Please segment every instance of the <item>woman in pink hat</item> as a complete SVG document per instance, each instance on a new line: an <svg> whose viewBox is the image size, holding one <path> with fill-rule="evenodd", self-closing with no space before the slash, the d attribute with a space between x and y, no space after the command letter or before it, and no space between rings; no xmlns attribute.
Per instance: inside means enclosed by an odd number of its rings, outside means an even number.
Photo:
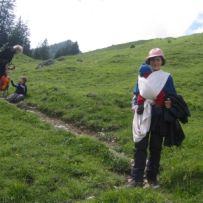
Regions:
<svg viewBox="0 0 203 203"><path fill-rule="evenodd" d="M138 76L138 81L136 86L134 89L134 100L135 112L133 122L133 139L135 143L134 162L132 173L132 180L128 186L140 187L144 187L144 172L146 166L146 176L148 185L154 188L158 188L160 186L157 179L157 176L159 172L161 152L163 140L163 138L166 133L165 122L163 114L164 109L169 109L172 105L170 100L166 96L172 94L176 95L176 91L174 85L173 80L170 74L161 70L161 68L166 62L163 52L160 48L154 48L150 50L145 62L145 63L151 67L152 73L146 78ZM137 99L141 95L144 100L143 108L140 108ZM146 160L148 160L147 163L147 168L146 165ZM149 156L147 155L149 150Z"/></svg>

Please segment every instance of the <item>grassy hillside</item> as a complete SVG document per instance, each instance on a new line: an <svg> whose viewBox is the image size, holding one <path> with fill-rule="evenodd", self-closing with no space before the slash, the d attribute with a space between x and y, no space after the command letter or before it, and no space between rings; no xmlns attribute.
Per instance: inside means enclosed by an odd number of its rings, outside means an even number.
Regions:
<svg viewBox="0 0 203 203"><path fill-rule="evenodd" d="M116 137L122 146L122 150L132 153L128 146L131 141L131 127L132 114L130 110L132 91L137 75L137 71L139 66L143 61L151 47L159 47L163 48L167 60L167 64L164 69L172 74L177 88L178 93L182 94L188 103L192 111L203 111L202 102L203 89L201 88L203 81L202 59L203 57L203 47L201 43L203 35L200 34L176 39L160 39L145 41L131 43L112 47L71 57L67 57L63 60L57 61L54 65L45 67L40 69L36 69L37 64L36 60L30 63L30 59L25 58L21 58L15 63L19 66L13 76L14 79L23 74L28 76L29 80L29 97L26 101L37 106L43 111L51 115L59 117L66 121L73 122L78 126L90 129L97 132L102 131L106 134L106 137ZM133 43L136 48L130 48Z"/></svg>
<svg viewBox="0 0 203 203"><path fill-rule="evenodd" d="M0 202L45 202L49 203L54 202L61 202L82 199L95 195L104 190L123 184L125 180L122 174L128 167L128 163L123 159L114 156L106 146L95 139L83 137L77 137L62 130L55 129L48 124L44 124L35 116L19 109L0 100L0 118L1 122L0 129L0 160L1 164L0 181Z"/></svg>
<svg viewBox="0 0 203 203"><path fill-rule="evenodd" d="M167 62L164 70L170 72L173 76L178 93L182 95L189 105L192 116L188 124L182 126L187 137L181 148L164 149L161 164L163 168L160 178L162 189L158 191L128 190L130 189L115 190L113 185L124 185L124 178L115 173L117 166L121 167L119 173L125 174L125 168L129 168L125 161L115 162L109 157L104 157L102 148L98 153L98 159L94 155L94 151L86 152L82 157L92 165L99 165L99 167L87 170L88 178L93 178L98 169L98 178L94 181L99 184L104 174L112 173L109 181L107 174L104 180L105 186L97 190L86 180L81 189L77 178L72 177L71 172L67 169L65 179L70 176L73 184L63 185L63 190L71 189L69 196L75 200L87 198L90 193L97 198L87 201L104 202L156 202L200 202L203 197L202 191L203 181L202 133L203 105L203 33L189 36L177 38L158 39L128 43L70 57L59 58L53 65L35 69L39 62L26 57L18 56L14 62L17 66L16 70L10 74L14 82L22 75L26 75L28 79L28 96L25 102L29 105L33 105L50 116L58 117L65 121L70 122L82 129L87 129L97 133L99 139L107 142L116 141L113 147L119 152L124 152L129 158L133 157L133 148L131 128L132 119L131 104L132 90L137 77L137 70L151 48L158 47L163 48ZM38 121L34 120L38 123L37 127L41 130L37 135L41 137L38 141L34 132L28 130L29 138L39 142L49 135L57 135L50 141L54 146L55 160L60 153L57 149L59 141L53 139L61 139L67 136L65 132L56 132ZM29 142L20 131L27 125L32 125L31 115L26 115L27 119L22 120L17 135ZM76 149L72 147L67 152L62 149L63 153L75 154L75 150L83 151L79 143L85 141L72 136L75 143ZM12 111L17 111L14 107L1 103L2 107L8 109L12 118ZM29 188L32 195L27 199L32 202L37 189ZM21 146L21 142L10 135L12 144ZM107 150L100 142L95 140L91 141L87 142L92 142L91 147L98 145ZM45 191L46 196L54 201L54 193ZM22 162L25 169L30 160L28 155ZM57 193L57 198L64 201L69 198ZM72 197L74 188L78 188L80 194ZM18 180L18 184L22 184L22 180L15 174L11 176ZM8 117L4 124L9 126L13 124ZM63 163L52 161L59 169ZM10 197L8 191L3 191L2 196ZM1 110L2 119L8 110ZM50 172L47 172L47 181L51 181ZM7 133L6 128L0 127L3 134ZM36 176L43 176L37 168ZM10 187L10 183L6 182L2 187ZM64 177L64 173L60 171L57 175ZM52 155L52 148L45 158ZM37 149L32 146L31 150L28 154ZM11 159L11 154L8 154L8 159ZM82 173L82 179L87 176ZM43 201L40 195L39 202ZM18 187L15 192L20 192ZM14 90L10 88L10 93ZM50 140L45 139L45 143Z"/></svg>

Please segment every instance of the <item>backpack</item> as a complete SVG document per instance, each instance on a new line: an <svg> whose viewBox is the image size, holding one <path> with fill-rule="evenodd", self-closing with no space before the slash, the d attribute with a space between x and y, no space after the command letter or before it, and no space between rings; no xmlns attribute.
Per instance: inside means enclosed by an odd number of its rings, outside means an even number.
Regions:
<svg viewBox="0 0 203 203"><path fill-rule="evenodd" d="M1 76L0 79L0 91L4 91L8 89L10 81L10 77L8 76Z"/></svg>

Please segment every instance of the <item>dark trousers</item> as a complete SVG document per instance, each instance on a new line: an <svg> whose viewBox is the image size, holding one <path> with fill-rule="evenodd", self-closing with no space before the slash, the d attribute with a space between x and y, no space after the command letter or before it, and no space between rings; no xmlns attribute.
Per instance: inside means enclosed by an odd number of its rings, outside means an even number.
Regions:
<svg viewBox="0 0 203 203"><path fill-rule="evenodd" d="M24 95L22 94L13 93L12 95L11 93L11 95L7 97L7 100L12 103L16 103L22 101L24 99Z"/></svg>
<svg viewBox="0 0 203 203"><path fill-rule="evenodd" d="M146 174L148 182L149 181L156 181L157 179L157 175L159 172L160 161L161 153L163 138L159 132L155 132L157 133L148 133L140 142L136 143L135 144L134 161L134 165L132 170L132 174L133 178L136 182L143 182L144 173L146 165L147 155L149 150L149 156L148 160Z"/></svg>

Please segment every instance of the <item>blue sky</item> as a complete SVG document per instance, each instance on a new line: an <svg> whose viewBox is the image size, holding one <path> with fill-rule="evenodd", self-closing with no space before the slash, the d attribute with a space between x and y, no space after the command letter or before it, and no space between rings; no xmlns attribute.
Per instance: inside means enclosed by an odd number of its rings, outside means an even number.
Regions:
<svg viewBox="0 0 203 203"><path fill-rule="evenodd" d="M203 13L200 13L194 21L189 27L185 33L188 34L203 32Z"/></svg>
<svg viewBox="0 0 203 203"><path fill-rule="evenodd" d="M176 37L199 32L203 32L203 0L118 0L36 0L16 0L16 15L21 16L24 22L28 24L30 31L31 46L35 47L47 37L49 44L55 43L69 39L73 41L78 41L81 51L84 52L93 50L117 44L146 39L170 37Z"/></svg>

